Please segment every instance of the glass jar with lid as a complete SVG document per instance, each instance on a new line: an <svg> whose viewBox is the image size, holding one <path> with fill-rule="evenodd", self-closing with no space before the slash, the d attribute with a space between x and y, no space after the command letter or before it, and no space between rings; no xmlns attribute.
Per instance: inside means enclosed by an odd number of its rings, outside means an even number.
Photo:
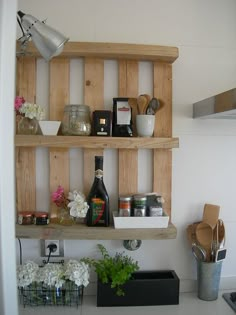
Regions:
<svg viewBox="0 0 236 315"><path fill-rule="evenodd" d="M76 135L87 136L91 134L91 125L90 114L90 110L89 106L85 105L80 105L73 104L69 105L66 105L64 109L64 114L62 124L62 131L63 135Z"/></svg>

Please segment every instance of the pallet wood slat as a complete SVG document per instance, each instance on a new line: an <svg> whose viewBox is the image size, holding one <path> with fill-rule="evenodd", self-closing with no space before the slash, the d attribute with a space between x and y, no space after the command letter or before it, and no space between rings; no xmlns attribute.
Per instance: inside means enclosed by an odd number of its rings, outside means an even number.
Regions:
<svg viewBox="0 0 236 315"><path fill-rule="evenodd" d="M152 137L148 138L140 137L102 137L84 136L80 137L72 136L43 136L39 135L35 136L16 135L15 139L15 143L16 147L48 147L73 148L102 149L100 148L107 149L111 148L118 149L150 149L154 148L161 149L170 149L179 147L179 142L178 138L166 138Z"/></svg>
<svg viewBox="0 0 236 315"><path fill-rule="evenodd" d="M154 65L154 96L158 98L164 106L157 112L156 117L156 121L154 133L154 136L167 137L172 137L172 66L168 64L164 64L156 62ZM161 193L165 200L165 208L167 213L171 216L171 194L172 172L172 152L168 150L157 150L155 149L153 153L154 154L153 159L154 163L153 170L153 176L154 180L153 185L153 190Z"/></svg>
<svg viewBox="0 0 236 315"><path fill-rule="evenodd" d="M17 225L16 232L17 237L21 238L40 239L52 239L71 240L75 239L86 240L92 240L96 239L103 240L124 240L128 239L132 240L139 239L145 240L162 239L172 239L176 238L177 232L176 228L171 222L167 228L151 229L114 229L114 227L88 227L83 224L78 224L71 226L62 226L55 224L51 224L48 226L25 226Z"/></svg>
<svg viewBox="0 0 236 315"><path fill-rule="evenodd" d="M70 63L68 58L54 58L50 63L49 103L49 116L51 120L62 120L64 111L64 106L68 104L69 98L69 73ZM63 149L50 147L49 150L49 161L50 185L49 183L50 194L57 189L57 186L60 185L64 188L66 195L69 191L69 153L68 149ZM50 217L52 222L56 222L58 215L58 210L55 204L51 202L50 209Z"/></svg>
<svg viewBox="0 0 236 315"><path fill-rule="evenodd" d="M94 110L99 109L103 109L104 105L104 60L95 58L85 58L84 65L85 69L84 88L84 103L90 107L91 115ZM92 149L84 149L83 154L84 172L83 176L84 188L83 190L86 196L88 194L92 185L94 178L94 157L97 155L103 155L103 149L90 148Z"/></svg>
<svg viewBox="0 0 236 315"><path fill-rule="evenodd" d="M58 58L68 57L72 58L77 57L89 57L122 60L122 59L131 60L158 61L169 63L173 63L178 57L178 48L169 46L150 45L138 44L114 43L109 43L79 42L67 42L64 47L62 54ZM28 53L38 57L40 56L39 53L32 42L29 42L27 49ZM19 42L17 42L18 51L19 49Z"/></svg>
<svg viewBox="0 0 236 315"><path fill-rule="evenodd" d="M137 193L138 189L138 150L123 149L119 149L118 156L119 165L118 180L118 187L119 195L126 194L133 194ZM123 60L119 62L119 97L137 97L138 93L138 62L136 61ZM133 111L133 115L135 114Z"/></svg>
<svg viewBox="0 0 236 315"><path fill-rule="evenodd" d="M36 208L36 183L35 160L35 148L17 148L16 153L16 179L17 211L26 211L24 210L34 211ZM21 57L17 59L17 84L16 91L17 95L24 97L26 101L30 102L35 103L36 97L36 57L25 58Z"/></svg>

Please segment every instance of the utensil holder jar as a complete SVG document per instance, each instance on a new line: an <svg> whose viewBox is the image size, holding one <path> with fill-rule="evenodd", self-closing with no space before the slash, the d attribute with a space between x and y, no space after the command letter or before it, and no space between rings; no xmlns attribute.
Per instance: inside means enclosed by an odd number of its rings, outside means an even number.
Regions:
<svg viewBox="0 0 236 315"><path fill-rule="evenodd" d="M218 262L203 262L198 260L197 263L197 270L198 292L198 298L202 300L210 301L215 300L218 298L218 294L220 281L222 265L222 261Z"/></svg>

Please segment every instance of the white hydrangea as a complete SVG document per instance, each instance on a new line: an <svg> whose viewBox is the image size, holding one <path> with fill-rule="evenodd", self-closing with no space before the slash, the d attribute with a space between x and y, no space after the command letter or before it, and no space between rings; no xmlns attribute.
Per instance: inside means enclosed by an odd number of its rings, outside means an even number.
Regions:
<svg viewBox="0 0 236 315"><path fill-rule="evenodd" d="M75 190L71 193L70 191L68 197L68 198L70 201L68 205L68 206L70 209L70 215L73 217L81 218L85 218L89 207L86 201L85 202L85 198L84 194Z"/></svg>
<svg viewBox="0 0 236 315"><path fill-rule="evenodd" d="M78 286L82 285L86 287L89 283L89 269L88 265L83 262L79 262L75 260L70 260L66 263L65 268L65 278L70 280L72 281Z"/></svg>
<svg viewBox="0 0 236 315"><path fill-rule="evenodd" d="M44 110L40 105L34 104L28 102L24 102L20 108L19 107L19 112L22 114L24 114L24 116L29 118L31 119L36 118L38 120L42 120L44 117Z"/></svg>
<svg viewBox="0 0 236 315"><path fill-rule="evenodd" d="M37 264L32 261L28 261L23 265L21 265L17 267L17 282L19 287L25 287L29 285L33 282L36 281L36 278L39 271L39 267Z"/></svg>
<svg viewBox="0 0 236 315"><path fill-rule="evenodd" d="M36 281L38 282L42 282L46 285L50 286L54 286L57 288L62 287L65 281L64 277L64 273L63 266L60 264L49 264L51 263L47 264L42 268L40 268Z"/></svg>
<svg viewBox="0 0 236 315"><path fill-rule="evenodd" d="M45 285L52 287L61 288L66 281L69 280L73 282L78 286L87 286L89 283L89 269L88 265L83 262L80 262L76 260L69 260L65 265L59 264L53 264L47 263L44 267L40 267L32 261L28 261L23 265L17 267L17 281L19 287L25 287L35 282L38 283L42 283Z"/></svg>

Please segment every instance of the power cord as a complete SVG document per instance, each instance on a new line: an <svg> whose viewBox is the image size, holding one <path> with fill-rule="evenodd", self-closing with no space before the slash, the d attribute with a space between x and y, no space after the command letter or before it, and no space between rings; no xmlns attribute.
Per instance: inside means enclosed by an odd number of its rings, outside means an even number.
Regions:
<svg viewBox="0 0 236 315"><path fill-rule="evenodd" d="M18 237L19 246L20 252L20 265L22 265L22 248L21 241Z"/></svg>
<svg viewBox="0 0 236 315"><path fill-rule="evenodd" d="M51 256L51 253L55 252L57 249L57 245L55 244L49 244L47 247L49 250L48 258L46 263L50 263L49 262Z"/></svg>

